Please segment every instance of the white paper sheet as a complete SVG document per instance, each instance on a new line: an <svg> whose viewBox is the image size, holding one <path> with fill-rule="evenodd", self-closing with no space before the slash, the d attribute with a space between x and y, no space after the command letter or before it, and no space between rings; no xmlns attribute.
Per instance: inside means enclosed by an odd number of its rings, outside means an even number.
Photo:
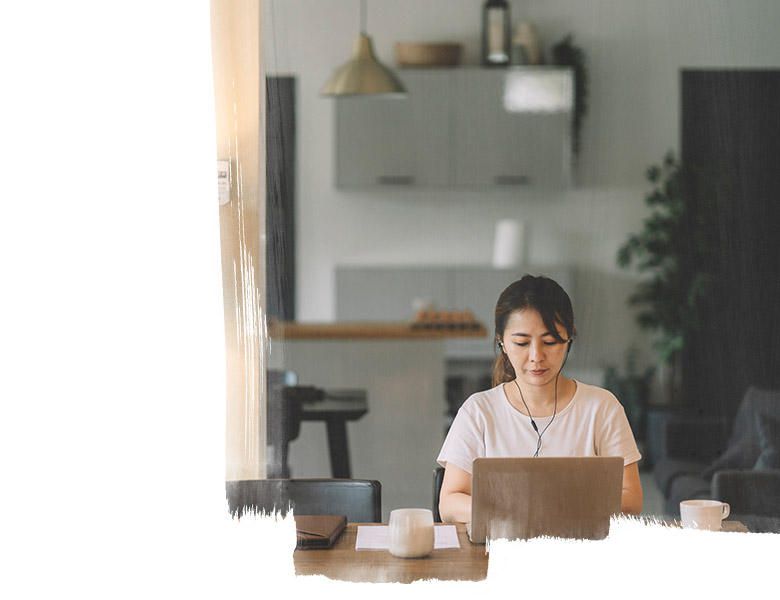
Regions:
<svg viewBox="0 0 780 600"><path fill-rule="evenodd" d="M355 549L357 550L389 550L389 526L385 525L377 526L358 526ZM456 527L453 525L434 525L434 549L460 548L458 539Z"/></svg>

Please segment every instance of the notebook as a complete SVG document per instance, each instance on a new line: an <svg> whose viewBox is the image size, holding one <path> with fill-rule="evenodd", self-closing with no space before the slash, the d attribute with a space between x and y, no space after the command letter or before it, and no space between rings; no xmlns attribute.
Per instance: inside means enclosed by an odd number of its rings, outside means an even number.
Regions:
<svg viewBox="0 0 780 600"><path fill-rule="evenodd" d="M473 461L472 488L472 522L467 525L470 541L483 544L492 539L529 539L541 536L584 539L602 539L608 536L611 516L620 513L622 493L623 459L619 457L562 457L558 458L478 458Z"/></svg>
<svg viewBox="0 0 780 600"><path fill-rule="evenodd" d="M297 541L296 548L304 550L309 549L326 549L330 548L346 527L347 520L346 516L322 515L294 515L296 526L296 533Z"/></svg>

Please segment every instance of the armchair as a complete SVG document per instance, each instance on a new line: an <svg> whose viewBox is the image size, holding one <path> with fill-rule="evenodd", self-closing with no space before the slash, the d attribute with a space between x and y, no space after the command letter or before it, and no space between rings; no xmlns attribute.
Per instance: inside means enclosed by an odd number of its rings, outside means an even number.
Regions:
<svg viewBox="0 0 780 600"><path fill-rule="evenodd" d="M671 517L679 517L679 502L694 498L712 498L727 502L731 505L732 518L742 521L753 532L780 532L780 422L780 390L764 390L752 387L746 391L735 418L730 437L726 438L727 424L722 420L673 417L666 424L663 441L664 455L655 467L654 477L665 498L665 513Z"/></svg>

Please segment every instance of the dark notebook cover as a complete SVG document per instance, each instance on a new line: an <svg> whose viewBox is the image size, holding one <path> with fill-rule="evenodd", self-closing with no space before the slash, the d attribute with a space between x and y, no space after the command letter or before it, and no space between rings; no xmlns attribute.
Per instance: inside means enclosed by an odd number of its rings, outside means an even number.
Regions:
<svg viewBox="0 0 780 600"><path fill-rule="evenodd" d="M326 549L330 548L346 526L347 521L346 516L340 515L295 515L297 542L296 548L301 549Z"/></svg>

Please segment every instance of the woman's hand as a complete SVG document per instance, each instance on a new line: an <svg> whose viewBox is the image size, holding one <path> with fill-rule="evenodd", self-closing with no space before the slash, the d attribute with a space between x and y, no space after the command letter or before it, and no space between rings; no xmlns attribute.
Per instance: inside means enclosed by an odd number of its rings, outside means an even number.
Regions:
<svg viewBox="0 0 780 600"><path fill-rule="evenodd" d="M447 462L440 492L439 511L443 522L459 522L466 523L471 521L471 488L472 476L467 472Z"/></svg>
<svg viewBox="0 0 780 600"><path fill-rule="evenodd" d="M640 515L643 504L643 493L638 468L638 463L635 462L624 467L621 509L624 514L635 515Z"/></svg>

